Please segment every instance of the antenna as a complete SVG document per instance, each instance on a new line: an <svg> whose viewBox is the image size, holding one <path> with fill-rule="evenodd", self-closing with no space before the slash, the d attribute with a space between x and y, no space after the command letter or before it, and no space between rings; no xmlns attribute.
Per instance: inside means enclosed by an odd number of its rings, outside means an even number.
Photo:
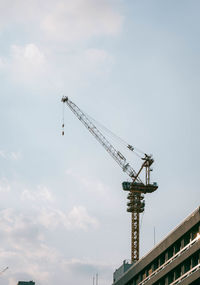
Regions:
<svg viewBox="0 0 200 285"><path fill-rule="evenodd" d="M98 272L96 275L96 285L98 285Z"/></svg>

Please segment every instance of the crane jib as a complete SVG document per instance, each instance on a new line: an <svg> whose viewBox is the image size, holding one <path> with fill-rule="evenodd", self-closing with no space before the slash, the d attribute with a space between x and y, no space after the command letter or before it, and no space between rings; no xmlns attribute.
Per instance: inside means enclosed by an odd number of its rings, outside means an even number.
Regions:
<svg viewBox="0 0 200 285"><path fill-rule="evenodd" d="M67 104L68 106L77 117L85 126L90 132L102 145L105 149L115 160L120 166L123 170L123 171L127 173L131 178L136 177L137 173L135 171L130 165L126 163L126 159L121 152L117 151L105 137L89 119L79 107L74 103L66 97L63 97L61 101ZM138 176L138 181L142 182L141 181L140 178Z"/></svg>

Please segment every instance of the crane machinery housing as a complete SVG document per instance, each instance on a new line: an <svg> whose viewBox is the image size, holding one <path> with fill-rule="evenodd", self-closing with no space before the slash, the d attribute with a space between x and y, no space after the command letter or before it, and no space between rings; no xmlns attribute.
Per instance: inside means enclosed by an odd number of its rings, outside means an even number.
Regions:
<svg viewBox="0 0 200 285"><path fill-rule="evenodd" d="M132 214L131 221L131 259L132 263L139 260L139 219L140 213L144 212L145 203L144 198L144 194L153 192L158 189L157 183L151 183L150 180L151 165L152 165L154 161L151 155L144 154L144 157L142 157L142 164L138 172L135 171L127 161L123 154L116 149L105 137L84 112L74 103L67 97L63 96L61 101L67 105L76 116L83 124L88 130L99 142L110 155L119 165L122 169L132 180L132 182L123 182L122 185L123 190L129 192L127 197L128 199L127 207L128 205L127 211ZM142 181L139 176L144 168L145 174L145 182ZM134 151L134 147L128 143L126 146L129 150ZM62 126L64 129L64 122ZM62 133L64 136L64 131Z"/></svg>

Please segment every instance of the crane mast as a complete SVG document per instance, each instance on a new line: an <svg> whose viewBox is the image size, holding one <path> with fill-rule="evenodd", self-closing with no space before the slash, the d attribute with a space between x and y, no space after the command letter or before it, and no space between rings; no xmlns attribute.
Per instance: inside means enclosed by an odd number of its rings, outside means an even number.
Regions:
<svg viewBox="0 0 200 285"><path fill-rule="evenodd" d="M88 130L99 142L110 155L118 164L122 169L126 173L130 176L133 182L123 182L122 185L123 190L129 192L128 196L127 211L131 212L132 216L131 221L132 221L131 246L131 261L133 262L139 260L139 216L144 210L145 202L143 201L145 193L151 193L155 191L158 187L156 183L150 184L150 167L154 161L151 155L145 154L144 158L142 158L143 162L138 172L135 171L126 160L122 153L115 149L114 147L97 128L80 108L67 97L64 96L61 101L67 104L70 109L83 124ZM139 177L139 175L145 167L145 184ZM127 145L127 148L133 151L134 149L131 145Z"/></svg>

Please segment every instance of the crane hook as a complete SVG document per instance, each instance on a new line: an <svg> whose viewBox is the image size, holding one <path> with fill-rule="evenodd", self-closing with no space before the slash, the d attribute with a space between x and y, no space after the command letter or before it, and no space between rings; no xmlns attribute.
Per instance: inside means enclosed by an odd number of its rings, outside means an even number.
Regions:
<svg viewBox="0 0 200 285"><path fill-rule="evenodd" d="M62 115L62 122L63 120L62 125L62 136L64 136L64 104L65 100L64 102L65 98L64 95L62 99L63 104Z"/></svg>

